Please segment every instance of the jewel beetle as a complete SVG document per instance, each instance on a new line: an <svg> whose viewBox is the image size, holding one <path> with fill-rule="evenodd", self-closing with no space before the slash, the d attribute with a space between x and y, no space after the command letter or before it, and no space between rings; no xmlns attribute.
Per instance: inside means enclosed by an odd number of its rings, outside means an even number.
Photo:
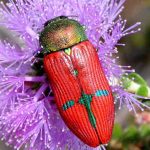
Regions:
<svg viewBox="0 0 150 150"><path fill-rule="evenodd" d="M52 90L54 94L56 104L58 108L60 114L62 118L70 130L82 141L86 144L92 147L96 147L102 144L107 144L111 138L114 122L114 101L111 89L105 75L98 56L96 48L92 44L88 39L85 33L85 29L78 21L69 18L65 16L60 16L46 22L44 28L40 34L39 42L42 47L42 51L44 54L44 68L49 80Z"/></svg>

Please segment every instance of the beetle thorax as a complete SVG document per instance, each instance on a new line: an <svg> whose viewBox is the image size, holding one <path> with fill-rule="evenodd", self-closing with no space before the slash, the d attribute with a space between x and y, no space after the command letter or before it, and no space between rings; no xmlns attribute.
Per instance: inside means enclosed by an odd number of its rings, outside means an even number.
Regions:
<svg viewBox="0 0 150 150"><path fill-rule="evenodd" d="M43 47L43 50L47 52L57 51L63 49L70 48L68 47L74 46L74 45L86 40L87 39L85 33L83 26L78 23L77 21L70 19L66 18L60 19L61 18L57 18L50 21L46 24L46 25L44 29L41 33L40 38L40 43Z"/></svg>

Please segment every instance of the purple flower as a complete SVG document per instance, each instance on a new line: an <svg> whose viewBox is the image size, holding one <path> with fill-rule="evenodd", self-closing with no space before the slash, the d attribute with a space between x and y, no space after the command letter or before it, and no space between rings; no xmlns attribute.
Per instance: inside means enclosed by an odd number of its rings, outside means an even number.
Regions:
<svg viewBox="0 0 150 150"><path fill-rule="evenodd" d="M70 149L85 150L90 150L94 149L85 145L76 137L72 134L61 119L54 102L51 89L44 73L39 75L35 68L35 64L41 62L40 58L35 57L40 52L39 39L39 34L42 30L46 21L61 15L68 16L73 19L77 19L80 23L86 27L86 32L89 39L99 51L98 53L102 63L106 76L110 83L117 101L119 101L121 109L122 104L126 104L129 110L135 110L134 105L136 105L140 108L147 107L136 99L141 97L127 92L124 90L119 82L123 74L132 72L134 71L127 66L121 66L116 63L118 59L112 55L118 53L117 46L125 46L118 41L124 36L135 33L140 30L138 27L141 23L138 23L126 29L126 20L123 20L119 14L122 12L125 0L55 0L16 0L16 2L9 0L9 3L5 4L1 2L0 7L0 14L2 17L0 21L0 25L4 26L10 30L15 32L14 37L20 40L23 44L20 46L17 44L11 44L13 41L1 41L0 44L0 137L9 145L13 145L15 149L23 148L29 150L53 150L60 149L65 150L66 148ZM95 149L105 149L103 145ZM42 64L38 69L39 70L43 68Z"/></svg>

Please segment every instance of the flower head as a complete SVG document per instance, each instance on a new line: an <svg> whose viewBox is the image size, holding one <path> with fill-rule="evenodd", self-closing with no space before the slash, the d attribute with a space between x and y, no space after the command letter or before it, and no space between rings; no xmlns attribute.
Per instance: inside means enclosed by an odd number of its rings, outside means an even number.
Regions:
<svg viewBox="0 0 150 150"><path fill-rule="evenodd" d="M2 17L0 21L0 25L4 26L10 30L15 32L14 37L22 41L23 45L12 44L12 41L0 41L0 90L0 135L1 139L6 141L8 145L14 145L14 148L18 149L22 148L30 150L34 149L49 150L47 149L55 150L59 148L64 150L68 147L73 149L85 149L90 150L91 148L85 145L74 136L65 125L60 117L53 100L52 92L43 70L42 61L42 57L40 57L40 52L41 48L39 42L39 33L43 30L45 22L59 16L67 16L80 22L85 28L86 34L88 38L98 50L99 57L101 60L104 71L113 91L117 101L120 101L120 108L122 104L126 104L129 109L135 110L134 105L136 105L141 109L144 105L137 100L139 96L126 92L120 82L123 74L134 72L127 66L121 66L117 64L117 58L112 55L118 53L117 46L125 46L118 41L124 36L135 33L140 30L138 27L141 23L138 23L126 29L126 20L123 20L119 14L122 12L125 0L56 0L15 0L17 1L10 0L8 4L0 3L0 13ZM95 149L104 149L104 145Z"/></svg>

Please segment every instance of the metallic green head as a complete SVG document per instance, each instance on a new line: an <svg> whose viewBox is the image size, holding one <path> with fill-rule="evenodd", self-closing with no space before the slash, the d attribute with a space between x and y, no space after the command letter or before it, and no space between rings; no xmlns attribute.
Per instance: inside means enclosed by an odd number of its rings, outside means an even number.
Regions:
<svg viewBox="0 0 150 150"><path fill-rule="evenodd" d="M45 23L45 26L43 30L40 35L40 43L43 48L44 53L48 53L50 52L57 51L59 50L68 48L74 45L79 43L80 42L84 41L88 38L86 36L84 27L82 25L81 26L79 22L64 16L60 16L60 17L55 18Z"/></svg>

